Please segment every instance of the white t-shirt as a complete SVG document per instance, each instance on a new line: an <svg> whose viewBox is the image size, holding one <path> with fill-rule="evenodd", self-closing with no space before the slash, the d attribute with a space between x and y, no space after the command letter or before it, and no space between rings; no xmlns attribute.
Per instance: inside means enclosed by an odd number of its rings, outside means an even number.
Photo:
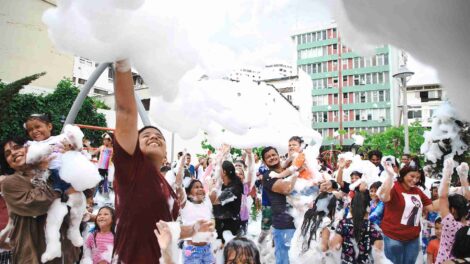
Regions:
<svg viewBox="0 0 470 264"><path fill-rule="evenodd" d="M181 217L183 225L191 225L195 224L198 220L210 220L213 218L212 209L212 205L209 199L205 198L203 202L199 204L194 203L188 200L187 201L184 207L181 211Z"/></svg>
<svg viewBox="0 0 470 264"><path fill-rule="evenodd" d="M63 153L59 151L59 146L65 137L64 135L60 135L56 136L51 136L47 139L39 142L39 143L44 144L52 145L54 150L50 157L55 157L49 163L49 169L58 169L61 167L62 163L61 158L62 154ZM28 147L34 141L28 141L27 143Z"/></svg>

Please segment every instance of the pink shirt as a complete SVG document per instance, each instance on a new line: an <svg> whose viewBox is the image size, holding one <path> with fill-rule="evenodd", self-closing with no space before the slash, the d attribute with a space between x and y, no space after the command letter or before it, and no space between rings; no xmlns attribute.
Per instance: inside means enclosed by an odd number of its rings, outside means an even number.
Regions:
<svg viewBox="0 0 470 264"><path fill-rule="evenodd" d="M449 213L447 216L442 219L442 232L439 249L437 257L436 262L438 264L442 263L451 258L451 250L455 239L455 235L458 230L463 227L462 223L455 220L452 214Z"/></svg>
<svg viewBox="0 0 470 264"><path fill-rule="evenodd" d="M94 233L91 233L88 237L85 243L85 247L90 248L92 256L93 264L96 264L103 260L110 264L111 259L114 241L114 236L112 232L102 234L99 231L96 235L96 244L95 239Z"/></svg>

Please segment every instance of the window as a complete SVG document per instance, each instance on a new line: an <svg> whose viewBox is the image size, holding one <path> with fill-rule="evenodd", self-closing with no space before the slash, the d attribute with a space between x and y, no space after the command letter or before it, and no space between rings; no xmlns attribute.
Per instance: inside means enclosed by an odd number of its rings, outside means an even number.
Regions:
<svg viewBox="0 0 470 264"><path fill-rule="evenodd" d="M86 80L84 79L78 78L78 84L85 84Z"/></svg>
<svg viewBox="0 0 470 264"><path fill-rule="evenodd" d="M327 38L326 30L323 30L322 33L322 40L326 40Z"/></svg>
<svg viewBox="0 0 470 264"><path fill-rule="evenodd" d="M344 75L343 76L343 82L347 82L348 80L348 76Z"/></svg>
<svg viewBox="0 0 470 264"><path fill-rule="evenodd" d="M388 55L389 54L384 54L384 65L388 65L389 63L388 58L389 60Z"/></svg>
<svg viewBox="0 0 470 264"><path fill-rule="evenodd" d="M383 66L384 64L384 55L382 54L378 55L377 56L377 66Z"/></svg>
<svg viewBox="0 0 470 264"><path fill-rule="evenodd" d="M343 59L342 62L342 69L348 69L348 59Z"/></svg>
<svg viewBox="0 0 470 264"><path fill-rule="evenodd" d="M354 75L354 85L360 85L360 79L359 75Z"/></svg>
<svg viewBox="0 0 470 264"><path fill-rule="evenodd" d="M354 68L358 69L356 68L360 68L360 59L361 58L357 57L355 58L354 59L353 65L354 63L353 67L354 65Z"/></svg>
<svg viewBox="0 0 470 264"><path fill-rule="evenodd" d="M333 44L333 50L337 50L337 44Z"/></svg>
<svg viewBox="0 0 470 264"><path fill-rule="evenodd" d="M362 103L365 103L366 101L366 93L365 92L360 92L359 94L360 98L360 102Z"/></svg>
<svg viewBox="0 0 470 264"><path fill-rule="evenodd" d="M382 72L378 73L378 82L379 84L383 84L384 82L384 74L385 73Z"/></svg>
<svg viewBox="0 0 470 264"><path fill-rule="evenodd" d="M415 110L413 111L409 111L408 114L408 118L412 119L417 118L422 118L422 114L421 110Z"/></svg>
<svg viewBox="0 0 470 264"><path fill-rule="evenodd" d="M343 110L343 120L348 121L349 119L349 110L345 110L344 112Z"/></svg>
<svg viewBox="0 0 470 264"><path fill-rule="evenodd" d="M380 102L384 102L385 100L385 95L384 91L378 91L378 101Z"/></svg>
<svg viewBox="0 0 470 264"><path fill-rule="evenodd" d="M374 91L370 92L372 93L372 102L379 102L379 98L378 91Z"/></svg>

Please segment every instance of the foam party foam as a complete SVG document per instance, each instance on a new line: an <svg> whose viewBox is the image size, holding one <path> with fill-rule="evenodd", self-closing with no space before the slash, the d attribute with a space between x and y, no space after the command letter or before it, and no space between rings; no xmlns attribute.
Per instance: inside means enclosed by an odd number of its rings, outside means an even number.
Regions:
<svg viewBox="0 0 470 264"><path fill-rule="evenodd" d="M316 145L322 138L311 130L311 80L307 74L299 73L298 85L305 88L300 97L306 107L299 111L271 109L283 109L284 99L273 88L246 82L232 83L220 78L233 69L263 63L277 58L281 51L294 50L290 36L293 24L299 21L298 17L310 17L304 7L309 5L313 10L314 4L307 1L300 3L289 1L252 1L244 0L235 2L210 0L199 2L180 0L170 2L157 0L137 0L133 1L111 0L92 1L88 0L59 0L56 7L44 12L43 19L48 28L49 35L56 47L63 51L99 62L111 62L128 57L150 88L152 97L151 115L158 124L186 139L194 137L202 127L208 134L210 143L217 146L225 142L237 147L248 147L277 144L283 148L289 136L299 135L314 139ZM285 22L278 21L275 17L285 17Z"/></svg>
<svg viewBox="0 0 470 264"><path fill-rule="evenodd" d="M455 105L459 113L468 120L467 114L470 110L469 97L468 93L462 93L470 81L467 64L470 59L470 53L466 52L470 42L469 16L470 2L463 0L449 2L420 0L413 1L399 0L394 1L382 0L361 0L357 1L335 0L332 8L339 30L345 40L352 49L365 55L372 55L376 46L388 43L408 51L418 60L435 68L451 102ZM441 52L447 50L453 52Z"/></svg>

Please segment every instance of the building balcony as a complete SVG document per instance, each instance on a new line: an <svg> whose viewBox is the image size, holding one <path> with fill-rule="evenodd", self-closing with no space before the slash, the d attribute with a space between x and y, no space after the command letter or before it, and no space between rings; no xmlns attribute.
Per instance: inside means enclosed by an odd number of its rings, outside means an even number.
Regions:
<svg viewBox="0 0 470 264"><path fill-rule="evenodd" d="M343 110L353 110L370 109L385 108L389 108L391 107L391 103L389 102L371 102L369 103L361 103L343 104L343 107L342 105Z"/></svg>
<svg viewBox="0 0 470 264"><path fill-rule="evenodd" d="M332 54L334 55L328 55L316 57L303 59L298 59L297 61L297 65L301 65L317 63L330 61L339 59L337 54Z"/></svg>
<svg viewBox="0 0 470 264"><path fill-rule="evenodd" d="M375 66L359 68L344 70L342 72L343 75L355 75L371 73L378 72L386 72L390 71L390 65L383 65L379 66Z"/></svg>
<svg viewBox="0 0 470 264"><path fill-rule="evenodd" d="M318 41L308 43L297 45L297 49L298 51L310 48L319 47L328 45L337 44L338 42L337 38L331 38L333 39L329 39Z"/></svg>
<svg viewBox="0 0 470 264"><path fill-rule="evenodd" d="M362 92L366 91L385 90L389 90L390 88L390 84L388 81L387 83L381 84L366 84L362 85L346 86L343 87L342 90L344 93L349 92Z"/></svg>
<svg viewBox="0 0 470 264"><path fill-rule="evenodd" d="M324 89L312 89L312 95L323 95L332 94L336 94L340 91L339 90L338 88L326 88Z"/></svg>

